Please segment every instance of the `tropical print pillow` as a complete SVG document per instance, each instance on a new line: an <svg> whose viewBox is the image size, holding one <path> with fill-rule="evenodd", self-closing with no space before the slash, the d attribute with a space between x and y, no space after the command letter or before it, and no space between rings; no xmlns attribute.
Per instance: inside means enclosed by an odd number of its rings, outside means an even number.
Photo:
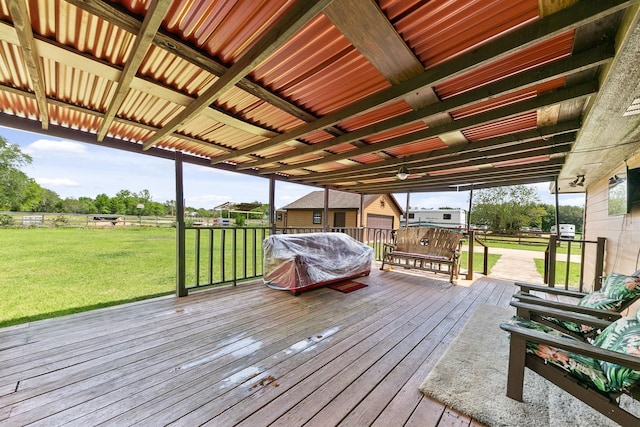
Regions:
<svg viewBox="0 0 640 427"><path fill-rule="evenodd" d="M622 318L613 323L602 331L595 339L593 344L598 347L609 350L629 355L635 356L640 358L640 309L635 318ZM640 371L636 371L610 362L600 361L601 368L608 380L610 384L611 389L617 391L624 391L628 390L640 380Z"/></svg>
<svg viewBox="0 0 640 427"><path fill-rule="evenodd" d="M584 356L543 344L527 341L527 352L534 354L545 361L559 367L581 382L604 392L612 391L609 385L609 381L601 369L599 361L589 357ZM562 333L548 326L526 319L514 316L509 323L526 328L577 341L577 339L568 335Z"/></svg>
<svg viewBox="0 0 640 427"><path fill-rule="evenodd" d="M617 273L611 273L605 278L605 282L602 291L608 298L620 300L624 303L637 299L640 295L640 278L632 276L628 276Z"/></svg>

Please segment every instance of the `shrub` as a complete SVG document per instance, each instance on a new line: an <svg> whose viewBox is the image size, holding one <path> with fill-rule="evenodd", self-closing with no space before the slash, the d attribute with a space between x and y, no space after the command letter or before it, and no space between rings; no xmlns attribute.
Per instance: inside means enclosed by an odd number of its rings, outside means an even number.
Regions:
<svg viewBox="0 0 640 427"><path fill-rule="evenodd" d="M7 228L14 227L15 225L15 221L13 217L11 215L3 214L4 215L0 215L0 227Z"/></svg>

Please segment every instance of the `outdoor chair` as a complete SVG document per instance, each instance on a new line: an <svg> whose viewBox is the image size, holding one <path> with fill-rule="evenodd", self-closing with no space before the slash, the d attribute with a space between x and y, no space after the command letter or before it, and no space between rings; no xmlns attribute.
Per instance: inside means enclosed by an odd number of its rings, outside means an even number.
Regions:
<svg viewBox="0 0 640 427"><path fill-rule="evenodd" d="M523 402L524 372L526 367L611 419L624 426L640 426L640 419L636 413L638 402L633 401L636 410L630 412L628 407L621 407L620 395L627 394L637 400L640 396L640 314L633 318L623 317L612 323L601 332L592 343L584 342L545 325L526 319L515 317L508 323L501 324L500 328L510 333L510 348L507 385L507 397Z"/></svg>
<svg viewBox="0 0 640 427"><path fill-rule="evenodd" d="M602 289L587 293L516 282L516 286L521 289L512 296L526 305L512 304L518 309L518 316L531 319L555 328L575 337L583 339L593 338L601 328L596 323L580 322L581 317L576 315L585 315L601 319L607 324L620 318L621 312L628 308L640 298L640 278L636 274L629 276L617 273L611 273L605 277ZM569 312L568 317L564 316L563 318L540 315L535 311L528 310L528 305L541 306ZM534 295L532 291L541 292L552 295L578 298L577 304L573 304L544 299Z"/></svg>

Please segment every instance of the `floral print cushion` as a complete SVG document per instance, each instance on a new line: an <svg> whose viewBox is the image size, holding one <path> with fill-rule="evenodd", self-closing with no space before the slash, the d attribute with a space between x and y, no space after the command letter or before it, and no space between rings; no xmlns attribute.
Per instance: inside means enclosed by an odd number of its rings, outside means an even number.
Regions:
<svg viewBox="0 0 640 427"><path fill-rule="evenodd" d="M591 358L543 344L527 341L527 352L536 355L545 361L559 367L578 380L595 388L604 392L612 391L610 388L608 379L601 369L599 361ZM526 319L515 316L508 323L546 333L556 336L574 340L578 339L562 333L548 326Z"/></svg>
<svg viewBox="0 0 640 427"><path fill-rule="evenodd" d="M627 302L632 301L640 297L640 278L632 276L628 276L617 273L611 273L605 278L605 282L602 291L606 297L619 300L623 302Z"/></svg>
<svg viewBox="0 0 640 427"><path fill-rule="evenodd" d="M608 297L604 292L600 291L594 291L584 296L578 303L579 306L587 307L596 309L607 310L614 312L619 312L622 306L622 300Z"/></svg>
<svg viewBox="0 0 640 427"><path fill-rule="evenodd" d="M594 346L613 351L629 355L640 357L640 309L635 318L622 318L613 323L602 331L594 340ZM600 365L610 384L611 389L615 391L624 391L628 390L640 380L640 371L635 371L610 362L600 361Z"/></svg>
<svg viewBox="0 0 640 427"><path fill-rule="evenodd" d="M617 312L622 308L622 301L610 298L609 298L601 291L594 291L584 296L578 303L579 306L587 307L596 309L607 310ZM549 317L545 317L545 319L559 326L564 329L580 334L585 337L592 335L595 332L593 327L587 325L583 325L573 322Z"/></svg>

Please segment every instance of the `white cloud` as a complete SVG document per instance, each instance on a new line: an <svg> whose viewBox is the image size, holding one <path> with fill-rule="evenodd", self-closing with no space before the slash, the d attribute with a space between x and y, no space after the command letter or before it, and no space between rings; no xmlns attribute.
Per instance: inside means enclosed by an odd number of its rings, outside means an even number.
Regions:
<svg viewBox="0 0 640 427"><path fill-rule="evenodd" d="M37 157L45 153L50 154L50 153L71 154L83 154L87 152L87 146L84 144L76 142L64 140L59 141L46 139L39 139L28 145L23 151L32 156Z"/></svg>
<svg viewBox="0 0 640 427"><path fill-rule="evenodd" d="M35 181L40 185L46 188L49 187L75 187L81 185L77 182L68 178L45 178L39 177L41 178L35 178Z"/></svg>

